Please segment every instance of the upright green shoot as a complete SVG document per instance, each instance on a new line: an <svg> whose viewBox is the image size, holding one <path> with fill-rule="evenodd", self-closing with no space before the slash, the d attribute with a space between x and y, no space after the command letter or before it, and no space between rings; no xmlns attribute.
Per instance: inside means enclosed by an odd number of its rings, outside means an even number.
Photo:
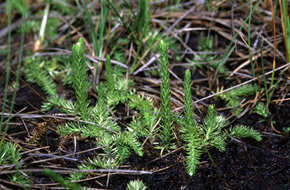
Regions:
<svg viewBox="0 0 290 190"><path fill-rule="evenodd" d="M161 100L161 112L162 118L161 123L161 135L160 133L161 145L162 147L168 150L172 145L173 136L172 131L172 126L171 117L172 117L170 105L171 105L170 97L171 99L170 90L170 86L169 73L168 66L169 64L167 54L168 52L167 45L162 39L159 44L159 48L161 63L161 92L160 96Z"/></svg>
<svg viewBox="0 0 290 190"><path fill-rule="evenodd" d="M197 127L195 122L192 104L191 85L190 86L191 80L191 74L189 70L186 70L185 74L184 85L184 93L185 115L185 123L182 129L183 136L185 143L186 141L185 149L187 154L186 159L186 163L187 167L186 168L188 172L191 177L196 172L198 164L200 163L199 160L202 153L201 148L201 143L202 141L200 137L198 125Z"/></svg>
<svg viewBox="0 0 290 190"><path fill-rule="evenodd" d="M72 67L74 79L74 86L76 93L76 99L77 97L76 106L77 110L83 120L87 120L88 118L88 106L89 104L87 91L89 86L87 76L85 58L85 49L83 40L80 38L77 43L73 45L72 49L73 65Z"/></svg>
<svg viewBox="0 0 290 190"><path fill-rule="evenodd" d="M210 105L208 108L208 113L202 125L200 126L190 124L192 118L187 118L191 111L185 110L185 122L182 128L183 137L185 142L185 150L187 154L186 159L186 168L188 172L191 176L195 174L199 163L200 163L200 159L203 152L207 152L213 163L213 161L208 151L209 149L214 147L218 149L220 152L224 152L226 147L226 139L228 138L228 134L237 138L252 138L258 141L261 141L261 135L255 130L251 128L244 126L236 126L227 131L224 127L228 125L229 122L221 115L217 115L214 105ZM184 84L185 92L185 109L192 109L191 106L186 105L190 103L186 99L188 98L187 89L189 85L188 80L189 75L187 71L186 76L187 74Z"/></svg>
<svg viewBox="0 0 290 190"><path fill-rule="evenodd" d="M190 70L187 69L185 73L184 86L184 96L185 114L185 120L186 126L195 126L196 124L194 119L193 106L192 108L193 103L192 103L191 86L191 75Z"/></svg>

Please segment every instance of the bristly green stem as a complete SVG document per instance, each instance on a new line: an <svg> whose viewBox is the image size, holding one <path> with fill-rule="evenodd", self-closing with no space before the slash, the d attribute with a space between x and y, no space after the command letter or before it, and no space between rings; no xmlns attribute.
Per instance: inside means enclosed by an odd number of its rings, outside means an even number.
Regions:
<svg viewBox="0 0 290 190"><path fill-rule="evenodd" d="M159 44L159 48L161 63L161 92L160 99L161 97L161 102L162 126L161 124L162 130L160 136L161 140L161 144L163 148L168 149L170 148L172 144L171 142L173 138L172 130L171 125L172 125L171 118L172 115L170 106L171 104L170 97L171 99L170 90L170 86L168 65L169 65L167 54L168 52L167 45L162 39Z"/></svg>
<svg viewBox="0 0 290 190"><path fill-rule="evenodd" d="M77 97L76 106L77 110L83 120L88 120L88 104L89 104L87 91L89 86L87 76L85 60L85 49L83 40L80 38L77 43L73 45L72 49L73 63L73 67L72 67L74 79L74 86L76 93L76 99Z"/></svg>
<svg viewBox="0 0 290 190"><path fill-rule="evenodd" d="M185 73L184 86L184 92L185 98L184 102L185 106L185 117L186 125L193 126L195 126L194 114L193 112L191 90L191 84L190 86L191 80L191 75L190 70L187 69Z"/></svg>
<svg viewBox="0 0 290 190"><path fill-rule="evenodd" d="M186 70L185 74L184 83L184 93L185 115L185 123L183 127L182 128L183 138L186 143L185 148L187 154L186 159L186 163L187 167L186 168L188 172L191 177L196 172L198 164L200 163L199 160L202 153L200 146L202 141L200 137L198 128L194 119L193 107L191 106L193 105L191 91L191 74L189 70Z"/></svg>

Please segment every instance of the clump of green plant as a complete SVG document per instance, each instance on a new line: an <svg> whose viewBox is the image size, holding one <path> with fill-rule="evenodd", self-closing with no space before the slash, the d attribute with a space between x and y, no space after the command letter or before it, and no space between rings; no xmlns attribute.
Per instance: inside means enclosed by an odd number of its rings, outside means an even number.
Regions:
<svg viewBox="0 0 290 190"><path fill-rule="evenodd" d="M93 158L88 158L87 161L98 166L110 169L117 169L119 165L123 163L130 155L133 152L140 156L144 155L141 144L138 140L139 137L146 137L152 129L158 118L158 114L151 101L138 94L131 88L132 84L132 80L127 80L123 77L126 70L122 69L117 65L113 70L109 54L105 63L106 77L106 81L102 82L95 90L98 96L97 103L93 106L89 106L87 91L89 86L87 76L85 62L84 45L81 39L73 46L73 59L72 72L67 75L62 75L67 84L75 88L77 101L76 102L70 101L56 95L50 96L47 98L49 102L43 104L42 109L48 111L57 106L61 112L78 114L80 119L84 120L91 123L73 122L68 122L58 127L59 132L63 135L74 134L98 139L98 146L106 146L103 149L104 153L100 154ZM109 111L114 112L114 107L121 104L125 104L129 105L129 109L135 110L139 112L130 124L122 132L120 127L111 115ZM77 172L69 176L69 180L78 180L86 176L86 173L79 173ZM91 169L96 167L86 164L78 165L79 169ZM137 127L142 126L142 130ZM150 138L154 137L153 133Z"/></svg>
<svg viewBox="0 0 290 190"><path fill-rule="evenodd" d="M147 188L145 184L144 185L143 181L139 180L131 180L127 185L127 186L126 190L146 190Z"/></svg>
<svg viewBox="0 0 290 190"><path fill-rule="evenodd" d="M191 176L195 174L203 152L207 152L209 148L216 147L219 151L224 152L226 147L226 140L229 135L233 136L237 138L252 138L258 141L261 141L261 135L255 130L249 127L244 126L240 125L241 126L230 127L229 131L224 129L229 123L224 116L217 114L213 105L208 106L208 113L202 125L197 125L194 119L192 104L192 99L190 87L191 75L188 69L185 74L184 86L184 90L185 114L185 121L182 127L183 139L186 143L185 148L187 156L186 157L186 162L188 174Z"/></svg>
<svg viewBox="0 0 290 190"><path fill-rule="evenodd" d="M261 102L260 102L254 107L253 112L254 113L256 113L260 115L265 119L269 118L268 117L269 112L270 112L268 108Z"/></svg>
<svg viewBox="0 0 290 190"><path fill-rule="evenodd" d="M53 67L53 63L49 61L41 61L40 58L27 58L25 62L25 68L24 73L26 77L27 81L35 83L43 89L48 95L52 95L52 96L57 94L56 85L51 77L49 77L49 69L47 68L51 68Z"/></svg>
<svg viewBox="0 0 290 190"><path fill-rule="evenodd" d="M15 164L15 165L19 163L21 159L20 149L17 148L17 145L13 144L9 142L8 143L4 142L0 148L0 165L11 164ZM24 185L26 185L30 184L30 180L28 179L19 172L16 173L9 176L10 180L10 181Z"/></svg>
<svg viewBox="0 0 290 190"><path fill-rule="evenodd" d="M215 109L213 105L208 107L208 113L202 125L194 127L184 126L183 131L185 137L184 140L187 144L186 143L187 158L186 156L187 170L190 176L191 175L195 174L197 167L199 163L200 157L203 152L207 152L209 148L217 148L219 151L224 152L226 148L226 141L229 135L240 139L243 138L252 138L258 141L262 141L261 135L255 130L253 128L241 125L240 126L230 127L229 131L223 128L229 124L225 117L217 115Z"/></svg>
<svg viewBox="0 0 290 190"><path fill-rule="evenodd" d="M137 33L143 35L144 33L148 33L149 29L150 18L149 1L150 0L140 0L138 4L138 13L137 15L135 24L134 29Z"/></svg>
<svg viewBox="0 0 290 190"><path fill-rule="evenodd" d="M105 87L102 82L97 90L99 98L96 106L88 109L87 96L87 82L85 64L83 60L84 58L84 47L81 40L75 45L73 47L73 57L75 65L73 69L77 99L76 107L78 112L86 114L82 119L96 123L100 126L103 126L110 130L88 124L68 124L60 128L61 133L78 132L85 137L99 137L99 145L109 145L108 157L110 154L114 155L117 163L121 163L131 154L132 150L142 157L143 154L141 144L137 141L135 136L128 131L121 132L119 127L116 122L112 119L106 106L106 102L109 106L113 106L123 101L128 101L131 94L125 89L117 89L123 85L116 86L116 79L114 79L111 63L110 56L107 56L105 68L107 74L106 79L107 79ZM111 130L116 133L114 135L110 134ZM78 109L78 101L81 108L82 109ZM109 102L109 100L114 100L113 102ZM123 88L127 88L124 85Z"/></svg>
<svg viewBox="0 0 290 190"><path fill-rule="evenodd" d="M9 143L4 142L0 148L0 153L1 157L0 158L0 164L17 164L21 158L20 150L19 148L18 150L16 145L9 142Z"/></svg>
<svg viewBox="0 0 290 190"><path fill-rule="evenodd" d="M70 57L66 56L60 56L58 55L48 59L41 57L28 57L25 59L24 70L24 74L28 82L32 82L35 83L43 89L47 95L52 96L56 96L57 94L56 86L55 82L54 82L56 78L62 80L64 84L66 84L72 86L73 76L71 70L72 72L72 63L71 65L72 60Z"/></svg>
<svg viewBox="0 0 290 190"><path fill-rule="evenodd" d="M231 90L227 92L223 93L217 96L219 97L226 102L226 106L229 107L233 107L231 111L236 113L235 114L235 115L239 115L242 111L242 109L237 110L237 106L239 105L243 98L245 98L251 95L254 95L255 91L255 87L254 86L250 84L247 84L242 86ZM219 89L221 90L217 90L218 92L223 90L223 88Z"/></svg>

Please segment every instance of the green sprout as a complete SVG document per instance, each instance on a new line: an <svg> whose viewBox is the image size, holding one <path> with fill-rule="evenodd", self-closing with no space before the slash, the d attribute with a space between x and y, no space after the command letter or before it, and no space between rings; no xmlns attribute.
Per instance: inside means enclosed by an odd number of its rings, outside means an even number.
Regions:
<svg viewBox="0 0 290 190"><path fill-rule="evenodd" d="M143 181L139 180L131 180L127 185L127 186L126 190L146 190L147 188L145 184L144 185Z"/></svg>
<svg viewBox="0 0 290 190"><path fill-rule="evenodd" d="M254 107L253 112L254 113L256 113L260 115L265 119L267 119L269 113L269 109L261 102L260 102Z"/></svg>
<svg viewBox="0 0 290 190"><path fill-rule="evenodd" d="M74 86L76 93L77 100L76 103L76 107L78 112L83 120L88 120L88 106L89 104L87 91L89 86L86 69L85 56L85 49L83 40L80 38L77 43L73 45L72 50L73 64L72 71L73 69L74 82Z"/></svg>
<svg viewBox="0 0 290 190"><path fill-rule="evenodd" d="M171 103L170 86L169 73L168 66L169 64L167 54L168 52L167 45L162 39L159 44L159 48L161 63L161 92L160 96L161 102L161 111L162 119L160 139L161 139L161 146L166 149L172 148L173 146L171 141L173 140L172 126L172 122L171 120L172 116L170 107Z"/></svg>
<svg viewBox="0 0 290 190"><path fill-rule="evenodd" d="M201 149L201 145L202 141L200 137L199 130L196 124L194 117L193 109L192 105L191 84L190 86L191 80L191 74L189 70L186 70L185 74L184 85L184 91L185 97L184 95L185 113L185 123L182 129L183 137L184 141L186 142L185 149L187 154L186 159L186 163L187 167L186 168L190 176L191 176L196 172L198 164L200 163L199 160L201 156L202 152Z"/></svg>

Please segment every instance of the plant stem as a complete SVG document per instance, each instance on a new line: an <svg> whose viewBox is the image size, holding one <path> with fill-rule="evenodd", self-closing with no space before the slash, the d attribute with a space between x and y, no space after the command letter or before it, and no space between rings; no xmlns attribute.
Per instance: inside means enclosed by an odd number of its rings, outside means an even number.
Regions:
<svg viewBox="0 0 290 190"><path fill-rule="evenodd" d="M161 61L161 96L160 94L161 102L161 107L162 121L161 119L162 124L161 139L163 147L167 149L171 146L171 141L173 138L171 126L171 115L172 117L170 105L171 104L170 97L171 99L170 92L170 83L169 79L168 60L167 54L168 52L167 45L162 39L159 44L159 49Z"/></svg>
<svg viewBox="0 0 290 190"><path fill-rule="evenodd" d="M83 120L88 120L88 104L89 104L87 91L88 89L88 82L86 69L85 58L85 49L83 40L80 38L77 43L73 45L72 49L73 63L73 65L74 87L76 92L76 97L77 99L76 104L77 110Z"/></svg>

